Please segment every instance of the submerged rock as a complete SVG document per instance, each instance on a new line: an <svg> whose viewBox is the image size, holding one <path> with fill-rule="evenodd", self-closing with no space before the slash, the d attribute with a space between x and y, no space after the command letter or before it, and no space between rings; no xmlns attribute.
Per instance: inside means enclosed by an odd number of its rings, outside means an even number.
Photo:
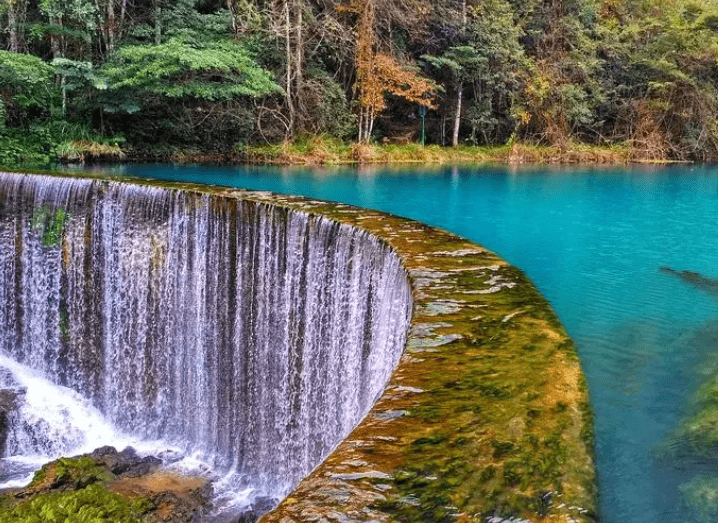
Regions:
<svg viewBox="0 0 718 523"><path fill-rule="evenodd" d="M667 267L660 267L660 272L678 277L680 279L684 282L696 288L715 295L718 295L718 279L707 277L697 272L688 270L682 271L677 270Z"/></svg>
<svg viewBox="0 0 718 523"><path fill-rule="evenodd" d="M699 521L707 523L715 521L718 514L718 478L699 476L680 486L682 498L684 502L694 513L698 515Z"/></svg>

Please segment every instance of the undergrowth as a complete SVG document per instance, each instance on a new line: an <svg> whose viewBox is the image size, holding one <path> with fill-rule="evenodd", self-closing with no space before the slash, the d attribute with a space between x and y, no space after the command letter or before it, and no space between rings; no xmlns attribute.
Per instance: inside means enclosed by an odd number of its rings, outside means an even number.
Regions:
<svg viewBox="0 0 718 523"><path fill-rule="evenodd" d="M371 164L423 163L428 164L478 164L497 163L520 164L625 164L632 158L630 149L627 145L599 146L576 143L564 148L518 143L514 143L498 146L476 146L462 145L455 147L444 147L437 145L422 145L418 143L401 144L347 143L328 136L303 136L291 142L255 145L242 145L235 148L239 160L259 164L304 165Z"/></svg>

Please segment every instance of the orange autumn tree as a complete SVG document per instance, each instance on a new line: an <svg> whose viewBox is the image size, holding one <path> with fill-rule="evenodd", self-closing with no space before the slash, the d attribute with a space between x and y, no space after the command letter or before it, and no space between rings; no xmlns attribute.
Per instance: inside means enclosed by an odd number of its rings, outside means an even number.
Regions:
<svg viewBox="0 0 718 523"><path fill-rule="evenodd" d="M351 0L349 4L343 5L339 9L357 14L355 63L356 71L355 96L359 104L358 133L359 142L368 142L372 133L375 119L386 107L385 97L387 93L404 99L411 103L415 103L431 108L435 108L436 84L405 68L389 55L378 52L374 26L375 0Z"/></svg>

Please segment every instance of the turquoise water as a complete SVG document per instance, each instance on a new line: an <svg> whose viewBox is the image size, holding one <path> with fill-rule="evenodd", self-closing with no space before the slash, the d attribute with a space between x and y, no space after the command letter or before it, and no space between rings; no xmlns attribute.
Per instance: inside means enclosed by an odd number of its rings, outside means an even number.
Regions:
<svg viewBox="0 0 718 523"><path fill-rule="evenodd" d="M410 170L187 167L128 165L113 171L144 177L200 182L304 195L378 209L427 222L479 242L524 270L549 300L577 344L588 379L596 424L596 452L599 476L599 517L606 523L665 523L718 521L718 476L718 449L711 449L717 459L702 457L670 436L694 408L693 397L696 389L718 365L718 296L686 284L677 277L658 271L661 266L694 271L718 279L718 168L671 168L647 170L463 169Z"/></svg>

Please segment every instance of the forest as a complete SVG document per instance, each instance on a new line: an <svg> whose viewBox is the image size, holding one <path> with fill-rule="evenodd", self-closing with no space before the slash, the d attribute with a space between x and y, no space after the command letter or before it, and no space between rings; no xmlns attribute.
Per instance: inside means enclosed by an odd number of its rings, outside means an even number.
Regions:
<svg viewBox="0 0 718 523"><path fill-rule="evenodd" d="M236 155L256 145L294 142L317 136L343 144L424 142L441 146L502 146L517 143L568 150L579 145L623 148L631 160L718 162L718 2L703 0L0 0L0 166L33 166L88 157L166 159L192 153Z"/></svg>

